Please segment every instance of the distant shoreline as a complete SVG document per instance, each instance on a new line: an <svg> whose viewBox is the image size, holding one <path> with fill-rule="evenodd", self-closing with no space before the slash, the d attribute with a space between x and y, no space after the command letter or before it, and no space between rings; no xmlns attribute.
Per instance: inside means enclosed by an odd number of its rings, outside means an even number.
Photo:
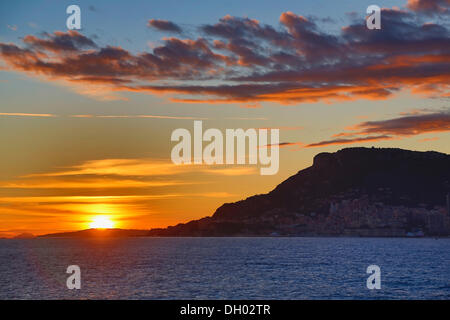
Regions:
<svg viewBox="0 0 450 320"><path fill-rule="evenodd" d="M155 236L143 234L149 232L149 230L117 229L105 229L101 230L95 229L88 229L84 230L61 233L54 233L39 235L34 237L22 238L0 238L0 240L23 240L46 239L93 239L97 238L102 239L131 238L384 238L419 239L421 238L426 239L446 239L450 238L448 235L438 236L377 236L363 236L341 235L245 235L211 236L190 236L186 235L180 236ZM137 233L143 233L141 234L135 234Z"/></svg>

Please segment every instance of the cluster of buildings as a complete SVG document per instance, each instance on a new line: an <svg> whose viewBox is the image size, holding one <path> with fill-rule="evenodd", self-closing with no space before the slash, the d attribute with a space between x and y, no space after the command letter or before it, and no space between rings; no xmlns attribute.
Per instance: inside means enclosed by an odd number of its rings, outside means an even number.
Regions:
<svg viewBox="0 0 450 320"><path fill-rule="evenodd" d="M365 195L357 198L347 199L333 199L329 204L328 212L310 212L306 213L288 212L283 208L276 208L266 212L257 218L253 217L240 222L250 227L243 229L243 234L252 233L251 229L257 229L264 233L275 236L349 236L372 237L395 237L450 236L450 203L448 195L446 205L430 207L423 204L416 207L412 207L400 205L390 205L379 202L374 202L366 195Z"/></svg>

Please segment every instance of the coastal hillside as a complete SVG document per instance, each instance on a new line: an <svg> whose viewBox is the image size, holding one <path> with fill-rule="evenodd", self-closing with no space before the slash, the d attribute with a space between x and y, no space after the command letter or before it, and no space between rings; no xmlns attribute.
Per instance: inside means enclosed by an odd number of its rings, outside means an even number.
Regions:
<svg viewBox="0 0 450 320"><path fill-rule="evenodd" d="M333 153L321 153L315 156L312 166L300 171L280 184L268 194L256 195L234 203L227 203L218 208L212 216L163 229L151 229L149 236L342 236L445 236L450 234L449 202L450 182L450 155L436 152L420 152L389 148L347 148Z"/></svg>

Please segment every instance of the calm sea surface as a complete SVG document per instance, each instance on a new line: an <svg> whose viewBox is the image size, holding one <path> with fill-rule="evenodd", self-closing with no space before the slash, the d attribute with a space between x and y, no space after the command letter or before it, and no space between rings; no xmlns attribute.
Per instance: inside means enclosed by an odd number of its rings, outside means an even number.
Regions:
<svg viewBox="0 0 450 320"><path fill-rule="evenodd" d="M450 299L450 239L329 238L125 238L121 239L56 239L0 240L0 299ZM366 267L376 263L381 269L381 290L368 290L366 286ZM66 286L66 268L70 265L78 265L81 269L81 290L68 290Z"/></svg>

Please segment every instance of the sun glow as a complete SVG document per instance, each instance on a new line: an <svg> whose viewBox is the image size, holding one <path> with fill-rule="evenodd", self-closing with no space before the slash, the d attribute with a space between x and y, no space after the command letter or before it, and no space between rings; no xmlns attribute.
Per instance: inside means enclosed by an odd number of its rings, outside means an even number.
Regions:
<svg viewBox="0 0 450 320"><path fill-rule="evenodd" d="M89 224L90 228L101 229L105 229L114 228L115 223L107 216L99 215L101 216L97 216L93 217L92 222Z"/></svg>

